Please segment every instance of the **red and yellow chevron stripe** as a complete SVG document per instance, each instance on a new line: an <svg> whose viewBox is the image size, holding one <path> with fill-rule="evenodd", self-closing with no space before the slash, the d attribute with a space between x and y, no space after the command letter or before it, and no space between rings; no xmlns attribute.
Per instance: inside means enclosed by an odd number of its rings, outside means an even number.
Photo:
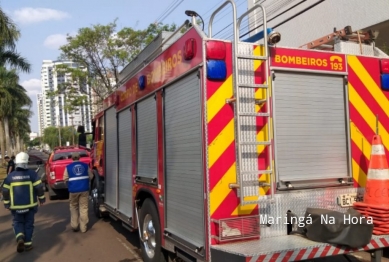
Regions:
<svg viewBox="0 0 389 262"><path fill-rule="evenodd" d="M379 133L382 137L383 142L387 156L389 156L388 152L389 148L389 111L386 109L389 108L389 92L381 90L380 83L380 67L378 58L362 57L349 55L347 58L348 62L348 80L349 98L351 139L352 155L352 167L355 187L365 187L369 162L371 151L371 142L376 130L376 117L378 114L378 125Z"/></svg>
<svg viewBox="0 0 389 262"><path fill-rule="evenodd" d="M208 152L209 183L210 187L210 213L211 219L220 219L253 214L258 213L258 206L254 205L240 206L236 190L228 188L230 183L236 183L236 165L235 144L234 113L233 104L226 104L226 99L233 97L232 66L232 48L228 42L226 59L227 65L227 79L222 83L207 81L207 108ZM255 83L262 84L265 82L264 77L264 64L260 61L254 61ZM260 169L267 169L269 165L267 158L267 148L263 146L258 146L258 163ZM257 122L258 140L267 140L267 120L258 118ZM256 92L256 98L261 99L265 99L266 91L259 88ZM258 46L254 46L253 54L259 56L263 54L263 48ZM257 112L266 110L266 104L256 107ZM217 230L212 222L211 229L211 234L215 236ZM260 194L263 195L267 194L269 190L260 189ZM259 180L268 180L265 176ZM212 244L216 243L213 238Z"/></svg>

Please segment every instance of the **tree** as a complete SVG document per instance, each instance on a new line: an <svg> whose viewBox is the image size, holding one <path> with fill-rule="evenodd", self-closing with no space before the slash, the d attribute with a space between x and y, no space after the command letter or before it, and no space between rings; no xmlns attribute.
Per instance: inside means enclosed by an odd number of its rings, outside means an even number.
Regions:
<svg viewBox="0 0 389 262"><path fill-rule="evenodd" d="M110 93L117 88L119 80L119 71L138 55L141 50L154 39L156 35L163 31L175 31L176 25L151 24L149 27L143 30L136 30L127 27L117 31L116 19L115 21L106 25L97 24L90 27L79 29L77 36L67 36L67 43L59 49L62 53L60 58L70 60L77 63L82 67L77 69L66 67L61 67L71 74L73 79L79 83L88 84L96 96L99 103Z"/></svg>
<svg viewBox="0 0 389 262"><path fill-rule="evenodd" d="M0 9L0 40L1 46L12 47L14 47L16 42L20 36L20 33L17 28L14 22L3 12L1 8Z"/></svg>
<svg viewBox="0 0 389 262"><path fill-rule="evenodd" d="M59 146L59 141L61 141L61 145L64 145L72 140L72 136L76 133L73 127L60 127L60 131L58 127L49 127L44 130L43 141L44 143L49 145L52 150L55 147Z"/></svg>
<svg viewBox="0 0 389 262"><path fill-rule="evenodd" d="M27 60L15 51L16 41L20 38L20 33L13 21L0 9L0 145L2 155L5 155L6 148L9 154L12 152L8 149L17 147L21 149L22 145L15 146L18 144L22 144L20 137L21 136L25 137L26 133L22 134L30 129L28 117L23 125L19 125L16 123L13 127L14 114L16 114L22 107L31 105L31 101L27 95L23 87L18 84L19 78L16 69L26 72L30 72L30 65ZM14 144L10 142L14 140ZM4 158L2 158L3 164L4 162Z"/></svg>
<svg viewBox="0 0 389 262"><path fill-rule="evenodd" d="M25 119L29 124L28 119L32 112L28 109L28 113L27 113L21 109L25 106L31 106L32 102L28 95L26 90L18 84L19 78L15 70L8 70L4 67L0 67L0 126L4 126L4 134L2 134L2 129L0 129L0 145L2 150L6 148L8 153L12 152L12 146L10 132L10 121L15 117L23 117L20 115L16 115L17 113L22 112L26 113L27 117ZM16 130L15 134L20 135ZM1 155L4 155L3 151ZM24 130L29 129L29 127ZM3 139L5 136L5 141Z"/></svg>
<svg viewBox="0 0 389 262"><path fill-rule="evenodd" d="M39 137L35 137L37 138L32 139L34 140L28 141L27 145L30 147L39 146L41 145L41 139L43 138Z"/></svg>
<svg viewBox="0 0 389 262"><path fill-rule="evenodd" d="M15 44L20 36L20 32L14 22L0 9L0 66L8 66L22 70L24 72L29 72L31 66L28 61L24 58L18 53L16 52L15 48Z"/></svg>

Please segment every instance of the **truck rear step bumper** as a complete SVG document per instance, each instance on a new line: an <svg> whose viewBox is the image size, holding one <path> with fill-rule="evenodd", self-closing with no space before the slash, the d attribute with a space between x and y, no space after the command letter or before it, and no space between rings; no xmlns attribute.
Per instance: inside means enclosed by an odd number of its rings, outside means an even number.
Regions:
<svg viewBox="0 0 389 262"><path fill-rule="evenodd" d="M241 262L284 261L294 261L339 255L354 252L381 249L389 246L389 235L373 236L371 242L363 248L355 249L343 246L334 245L312 241L300 236L294 235L288 235L286 236L282 236L267 238L261 240L247 241L235 243L216 245L211 246L211 261L218 261Z"/></svg>

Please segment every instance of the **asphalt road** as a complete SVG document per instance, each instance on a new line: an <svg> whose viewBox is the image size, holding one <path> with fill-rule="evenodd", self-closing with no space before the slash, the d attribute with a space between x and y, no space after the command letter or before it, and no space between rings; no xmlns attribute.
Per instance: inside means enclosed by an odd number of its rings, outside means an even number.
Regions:
<svg viewBox="0 0 389 262"><path fill-rule="evenodd" d="M16 253L16 243L12 227L12 217L9 211L0 206L0 261L5 262L31 262L35 261L44 262L95 261L130 262L140 261L139 244L137 232L132 233L123 228L119 223L109 219L98 219L94 217L91 210L89 210L89 230L85 233L73 232L70 226L70 216L68 199L50 201L46 195L47 199L46 203L40 207L35 217L35 228L33 242L34 249L28 252L20 253Z"/></svg>
<svg viewBox="0 0 389 262"><path fill-rule="evenodd" d="M66 199L50 201L46 194L46 203L40 207L35 219L35 229L33 243L34 249L20 254L16 252L16 243L12 228L12 215L0 205L0 262L31 262L36 261L43 262L96 261L129 262L142 261L140 258L138 232L131 233L122 227L119 222L116 222L108 218L104 219L96 219L90 208L89 213L89 229L85 234L78 232L76 233L71 230L68 200ZM370 261L370 255L366 252L359 252L346 256L330 257L318 259L308 261L317 262L344 262L348 261L359 262L365 262ZM29 153L31 162L30 168L35 168L33 162L37 160L47 161L47 154L32 149ZM388 257L381 260L388 262ZM45 170L42 166L41 171Z"/></svg>

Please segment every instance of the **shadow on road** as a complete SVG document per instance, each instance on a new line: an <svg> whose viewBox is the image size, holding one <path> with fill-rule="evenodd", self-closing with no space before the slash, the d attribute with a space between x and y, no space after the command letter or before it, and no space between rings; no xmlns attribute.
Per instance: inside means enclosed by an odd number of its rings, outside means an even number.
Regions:
<svg viewBox="0 0 389 262"><path fill-rule="evenodd" d="M141 255L140 250L140 245L139 234L137 230L131 232L122 226L121 222L120 221L116 221L108 217L104 218L103 217L103 221L110 224L118 233L125 237L128 242L133 246L137 248L137 251L138 255ZM126 262L126 260L122 261L119 262Z"/></svg>
<svg viewBox="0 0 389 262"><path fill-rule="evenodd" d="M54 202L49 202L43 206L38 208L38 212L35 216L35 226L33 238L33 246L35 247L32 251L26 252L20 254L16 253L16 242L12 227L12 216L10 212L0 215L0 227L4 229L0 233L0 251L9 248L15 249L15 253L8 256L4 256L0 253L0 261L22 262L31 261L41 261L40 259L41 255L53 250L57 254L61 252L67 243L64 240L63 234L68 232L74 234L70 228L70 213L68 201L56 201ZM99 220L93 216L89 208L89 217L88 230L92 229L94 224ZM71 240L75 245L82 245L83 239L80 232L80 236L72 237Z"/></svg>

